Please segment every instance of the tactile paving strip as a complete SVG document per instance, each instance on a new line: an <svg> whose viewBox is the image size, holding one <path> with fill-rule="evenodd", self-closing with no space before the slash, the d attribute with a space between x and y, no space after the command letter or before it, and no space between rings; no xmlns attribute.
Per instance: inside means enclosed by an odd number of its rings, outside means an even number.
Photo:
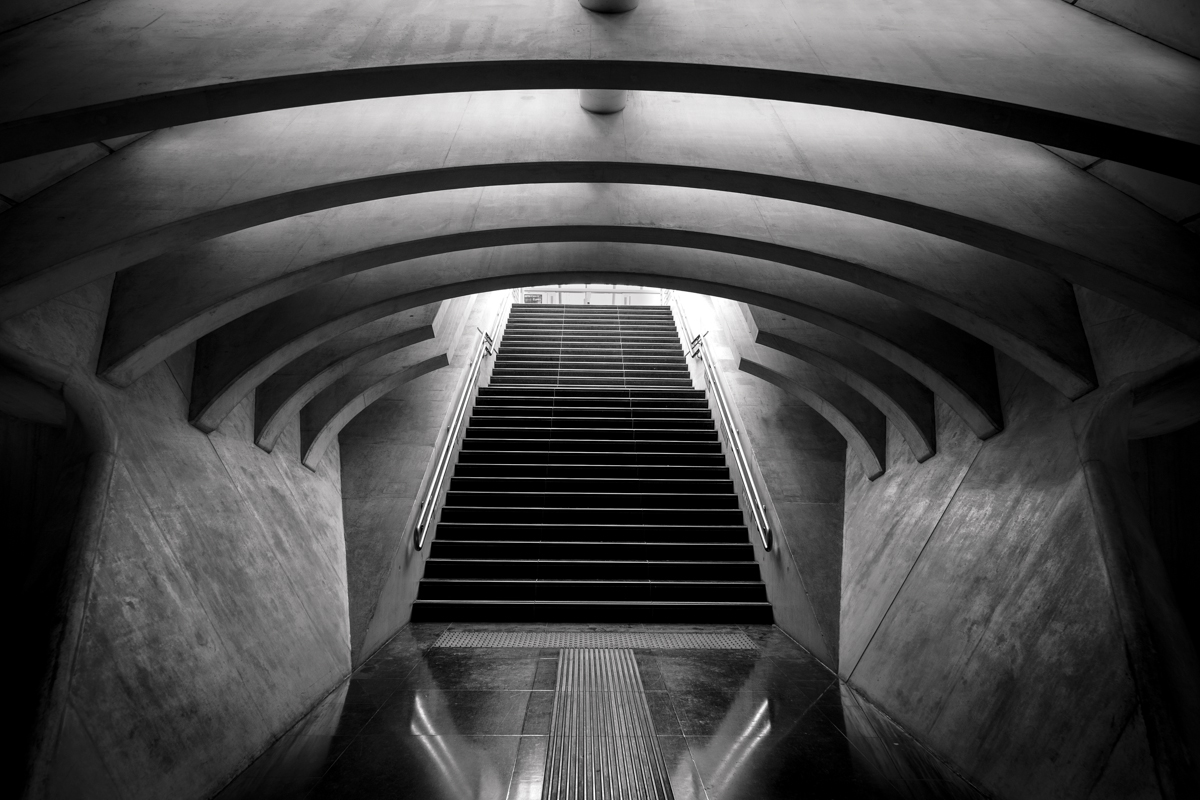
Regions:
<svg viewBox="0 0 1200 800"><path fill-rule="evenodd" d="M490 631L446 630L431 646L439 648L496 648L625 649L629 648L660 649L750 650L757 648L744 632L685 633L661 632L546 631Z"/></svg>
<svg viewBox="0 0 1200 800"><path fill-rule="evenodd" d="M545 766L543 798L551 800L672 800L673 794L632 649L605 649L565 649L559 663L552 721Z"/></svg>

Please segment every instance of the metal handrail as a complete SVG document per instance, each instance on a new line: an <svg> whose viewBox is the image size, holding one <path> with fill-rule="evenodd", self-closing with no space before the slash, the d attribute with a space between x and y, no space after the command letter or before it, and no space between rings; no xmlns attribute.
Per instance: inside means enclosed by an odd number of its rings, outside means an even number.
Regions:
<svg viewBox="0 0 1200 800"><path fill-rule="evenodd" d="M477 386L480 371L485 357L495 353L494 345L503 317L503 305L497 314L495 327L490 335L478 328L481 338L449 426L447 435L440 452L434 473L421 504L421 508L414 531L414 545L417 550L422 549L431 519L437 504L437 499L448 468L465 414Z"/></svg>
<svg viewBox="0 0 1200 800"><path fill-rule="evenodd" d="M754 478L720 380L717 374L714 360L708 347L705 333L690 339L688 355L701 361L704 367L707 385L712 388L712 394L728 436L729 443L743 483L747 487L753 517L765 550L770 550L773 536L763 503ZM679 320L686 338L691 336L681 308L676 303L676 307L679 311Z"/></svg>

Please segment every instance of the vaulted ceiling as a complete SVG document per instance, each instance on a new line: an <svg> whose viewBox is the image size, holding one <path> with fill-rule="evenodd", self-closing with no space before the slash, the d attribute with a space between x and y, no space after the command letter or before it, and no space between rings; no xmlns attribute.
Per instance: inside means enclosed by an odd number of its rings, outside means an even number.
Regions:
<svg viewBox="0 0 1200 800"><path fill-rule="evenodd" d="M723 295L756 307L758 343L775 353L757 374L826 399L846 419L889 418L920 459L934 453L931 402L939 396L985 439L1003 428L993 352L1005 353L1073 400L1115 376L1099 375L1080 309L1080 292L1110 299L1190 339L1200 338L1200 193L1200 60L1058 0L918 0L682 2L650 0L627 14L594 14L572 0L515 2L372 0L357 2L96 0L6 33L0 84L0 156L26 168L103 145L101 158L0 213L0 317L12 317L75 288L115 275L97 373L123 387L175 352L197 345L190 416L210 431L249 393L259 393L258 443L270 449L283 418L307 408L321 420L311 439L329 438L369 393L439 367L438 336L460 329L465 310L450 300L485 290L567 280L632 282ZM579 88L631 89L625 109L602 116L580 110Z"/></svg>

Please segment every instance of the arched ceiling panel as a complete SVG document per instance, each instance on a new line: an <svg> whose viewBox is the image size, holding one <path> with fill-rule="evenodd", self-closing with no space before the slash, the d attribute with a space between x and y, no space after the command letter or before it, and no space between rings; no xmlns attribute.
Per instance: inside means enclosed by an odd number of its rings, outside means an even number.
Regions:
<svg viewBox="0 0 1200 800"><path fill-rule="evenodd" d="M1025 266L953 242L856 215L732 193L635 185L555 184L441 192L345 207L313 219L297 219L260 227L178 256L166 256L125 273L115 288L99 370L108 379L124 385L191 340L248 311L320 283L377 266L462 249L543 241L625 241L664 244L745 255L837 277L898 299L957 326L1018 359L1072 398L1095 387L1094 375L1073 292L1067 283Z"/></svg>
<svg viewBox="0 0 1200 800"><path fill-rule="evenodd" d="M306 353L282 367L256 388L255 396L255 442L270 453L289 421L314 397L327 387L353 370L387 354L436 338L434 324L447 300L392 315L348 332Z"/></svg>
<svg viewBox="0 0 1200 800"><path fill-rule="evenodd" d="M756 307L750 310L756 344L788 355L810 364L841 380L872 402L899 430L919 463L933 456L937 450L932 393L909 375L888 362L848 341L798 320ZM757 322L761 318L764 325L778 324L775 329L763 329Z"/></svg>
<svg viewBox="0 0 1200 800"><path fill-rule="evenodd" d="M630 104L619 120L599 120L581 111L561 92L411 98L260 115L158 133L0 217L0 316L10 315L75 286L189 244L290 216L400 194L499 183L591 181L652 183L713 188L805 202L895 222L1027 263L1124 302L1193 335L1200 336L1200 290L1192 266L1200 257L1196 238L1130 198L1033 145L941 126L841 110L725 98L657 95Z"/></svg>
<svg viewBox="0 0 1200 800"><path fill-rule="evenodd" d="M583 281L678 286L783 311L846 336L892 360L947 400L980 436L990 436L1002 427L991 348L944 322L878 294L838 280L755 259L654 245L568 243L495 247L421 259L393 267L370 270L288 297L240 318L199 341L190 418L204 430L213 430L238 401L279 367L325 341L372 320L447 297L543 282Z"/></svg>
<svg viewBox="0 0 1200 800"><path fill-rule="evenodd" d="M1036 0L981 4L942 0L859 0L850 14L842 0L747 0L737 3L653 3L616 19L586 12L571 0L542 0L492 7L470 0L368 0L316 3L300 8L287 0L191 0L166 7L152 0L88 4L5 36L9 67L0 81L5 98L0 154L9 158L150 129L271 109L370 97L484 89L611 88L705 92L835 105L931 120L1025 138L1161 170L1196 174L1200 114L1192 100L1200 79L1200 64L1194 59L1065 5Z"/></svg>
<svg viewBox="0 0 1200 800"><path fill-rule="evenodd" d="M375 359L351 358L354 362L334 379L321 381L325 385L300 404L302 462L314 470L328 445L342 428L369 405L395 388L422 375L450 365L476 299L475 294L445 299L439 303L434 321L435 335L433 339L380 354Z"/></svg>
<svg viewBox="0 0 1200 800"><path fill-rule="evenodd" d="M886 462L886 427L883 415L860 395L831 378L822 379L819 371L793 360L789 365L782 354L764 350L769 365L743 355L739 360L738 369L772 384L805 402L835 427L861 462L866 475L871 481L884 473Z"/></svg>
<svg viewBox="0 0 1200 800"><path fill-rule="evenodd" d="M302 463L310 469L316 469L329 445L341 430L369 405L404 384L449 365L448 355L443 351L411 364L405 353L395 353L381 359L381 372L358 370L343 377L323 391L301 410L301 441Z"/></svg>

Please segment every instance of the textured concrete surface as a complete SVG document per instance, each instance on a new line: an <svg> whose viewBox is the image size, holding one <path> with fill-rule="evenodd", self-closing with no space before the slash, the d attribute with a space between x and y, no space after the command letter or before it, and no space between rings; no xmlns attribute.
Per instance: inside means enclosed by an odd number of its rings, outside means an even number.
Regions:
<svg viewBox="0 0 1200 800"><path fill-rule="evenodd" d="M243 403L223 430L208 438L186 423L189 353L157 367L127 391L118 392L91 376L107 285L5 322L4 337L31 359L57 363L67 372L67 399L88 427L95 449L88 469L105 471L102 479L89 480L72 536L83 574L65 600L64 645L58 654L43 725L63 729L38 756L34 775L65 796L157 796L215 791L348 672L350 662L337 458L317 475L299 466L295 429L277 455L269 455L250 444L251 408Z"/></svg>
<svg viewBox="0 0 1200 800"><path fill-rule="evenodd" d="M1146 643L1131 635L1121 608L1128 605L1110 584L1113 560L1104 542L1113 528L1128 529L1098 497L1088 473L1089 455L1078 430L1078 415L1026 371L1001 360L1006 432L980 445L939 404L939 454L920 466L902 457L874 484L852 468L847 473L840 674L936 750L947 755L983 786L1001 796L1103 797L1106 784L1120 785L1133 796L1157 796L1163 761L1171 762L1171 746L1157 743L1142 718L1162 716L1158 698L1171 695L1186 706L1192 702L1160 676L1147 677L1127 648L1139 653ZM1188 650L1186 635L1182 642L1159 638L1156 647ZM1070 716L1054 716L1052 709L1071 708ZM1121 749L1124 764L1107 755ZM1148 765L1159 760L1159 778Z"/></svg>
<svg viewBox="0 0 1200 800"><path fill-rule="evenodd" d="M622 282L629 272L613 272L613 266L650 276L655 283L714 294L774 309L822 325L882 354L948 399L982 437L993 434L1001 424L989 347L950 325L899 302L846 282L757 259L653 245L569 243L494 247L420 259L360 273L297 293L240 318L200 340L191 411L196 424L211 429L249 392L282 364L347 330L391 314L449 296L548 281Z"/></svg>
<svg viewBox="0 0 1200 800"><path fill-rule="evenodd" d="M495 10L464 0L439 3L435 11L417 0L302 4L270 0L247 7L228 0L202 0L166 10L148 0L84 5L52 24L32 25L7 37L13 65L4 75L0 90L10 98L6 118L33 121L5 130L9 158L132 132L248 112L367 97L479 89L622 88L738 94L852 107L1001 132L1146 166L1190 170L1200 132L1200 115L1188 101L1200 81L1200 66L1186 56L1065 4L1036 0L1006 0L996 9L946 0L908 0L900 5L864 0L849 19L836 0L685 5L664 3L616 17L591 14L571 0L543 0ZM39 121L39 116L102 103L108 107ZM77 59L92 67L80 75Z"/></svg>
<svg viewBox="0 0 1200 800"><path fill-rule="evenodd" d="M904 302L961 329L1020 360L1073 398L1095 387L1090 357L1069 284L1017 264L889 224L824 209L721 192L642 186L565 184L450 191L356 205L326 214L318 223L306 217L259 227L242 236L232 234L183 263L171 256L140 267L118 281L114 323L107 332L101 367L107 378L122 385L159 357L237 315L316 285L378 266L448 252L514 242L552 240L644 242L749 256L846 281ZM189 299L176 318L168 319L179 295ZM294 253L297 239L307 239L303 254Z"/></svg>
<svg viewBox="0 0 1200 800"><path fill-rule="evenodd" d="M757 354L761 361L743 356L738 363L738 369L773 384L806 403L838 430L862 464L868 477L872 479L878 477L884 469L885 417L861 395L839 380L805 364L799 364L771 351Z"/></svg>
<svg viewBox="0 0 1200 800"><path fill-rule="evenodd" d="M1200 58L1200 9L1188 0L1077 0L1075 6L1196 57Z"/></svg>
<svg viewBox="0 0 1200 800"><path fill-rule="evenodd" d="M424 560L409 544L415 504L462 372L455 363L393 389L420 347L409 314L460 295L563 280L647 284L714 295L714 343L770 502L779 545L759 556L780 623L926 746L997 797L1194 797L1200 739L1200 668L1176 576L1195 572L1169 518L1191 485L1187 472L1162 468L1187 445L1199 402L1200 61L1190 55L1195 16L1173 0L988 0L779 0L652 2L619 19L586 12L576 1L276 0L108 0L82 4L0 35L0 361L47 392L4 378L26 416L62 421L80 449L62 471L63 512L42 531L63 566L50 675L36 696L45 712L34 735L35 796L206 797L404 624ZM865 444L857 456L820 413L735 367L752 348ZM578 90L617 86L630 92L621 114L591 115L578 108ZM49 0L5 7L6 20L57 7Z"/></svg>
<svg viewBox="0 0 1200 800"><path fill-rule="evenodd" d="M715 358L736 419L771 520L774 545L770 551L763 551L755 526L747 513L747 522L777 623L831 669L836 666L839 634L838 605L841 564L841 527L843 480L846 458L846 442L828 422L803 401L737 368L743 349L754 346L741 309L732 301L677 292L676 296L693 336L708 332L709 347ZM698 365L693 367L694 379L701 380Z"/></svg>
<svg viewBox="0 0 1200 800"><path fill-rule="evenodd" d="M743 312L756 344L762 348L779 351L814 366L846 383L874 404L899 430L918 461L924 461L936 452L933 394L912 377L889 362L846 340L803 321L756 307L744 306Z"/></svg>
<svg viewBox="0 0 1200 800"><path fill-rule="evenodd" d="M84 282L181 246L270 221L392 195L501 183L622 181L719 188L826 206L922 230L1015 260L1114 296L1188 330L1199 302L1196 288L1176 267L1196 260L1196 240L1127 195L1069 166L1037 145L942 126L834 109L742 99L653 94L631 103L618 120L589 125L565 92L478 94L409 98L259 115L160 132L0 217L5 313L34 304L65 283ZM1036 294L1017 274L1009 291ZM182 180L193 188L185 196L175 190ZM62 237L64 221L73 235Z"/></svg>
<svg viewBox="0 0 1200 800"><path fill-rule="evenodd" d="M336 436L355 416L372 403L404 384L450 365L450 358L456 354L458 342L475 301L474 295L445 300L438 304L432 323L435 338L396 352L389 353L350 369L313 397L300 413L302 462L308 467L315 468Z"/></svg>
<svg viewBox="0 0 1200 800"><path fill-rule="evenodd" d="M414 550L412 537L419 501L455 400L480 338L476 327L490 331L503 298L499 292L479 297L470 307L463 334L456 339L449 366L395 389L369 406L351 421L339 435L343 469L342 490L346 524L347 578L350 588L350 624L354 663L359 664L407 622L429 549Z"/></svg>
<svg viewBox="0 0 1200 800"><path fill-rule="evenodd" d="M382 356L436 338L434 323L442 304L436 303L399 313L349 331L310 351L281 368L255 390L256 442L269 452L287 425L303 406L324 389L353 370Z"/></svg>

